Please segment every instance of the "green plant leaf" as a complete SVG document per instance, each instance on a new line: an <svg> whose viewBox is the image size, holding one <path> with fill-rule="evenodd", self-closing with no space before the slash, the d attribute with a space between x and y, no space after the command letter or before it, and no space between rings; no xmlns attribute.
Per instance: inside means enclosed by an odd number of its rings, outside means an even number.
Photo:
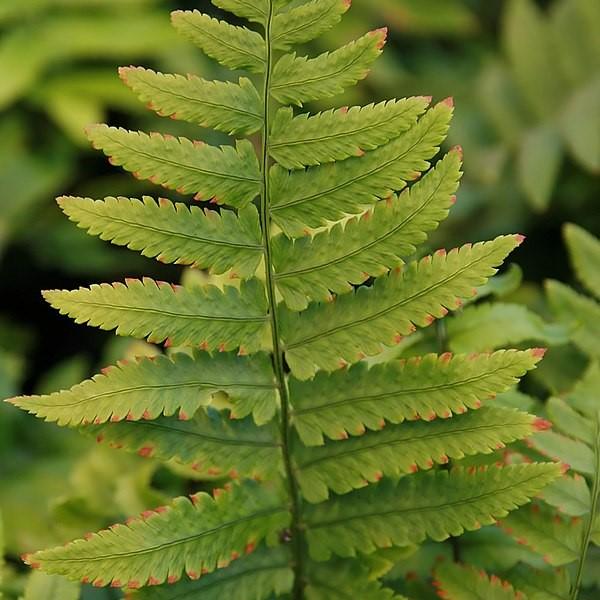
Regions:
<svg viewBox="0 0 600 600"><path fill-rule="evenodd" d="M258 213L253 205L240 210L237 217L232 211L224 210L218 212L161 199L157 202L145 195L141 201L137 199L107 197L104 201L87 198L60 197L57 202L68 217L91 235L96 235L117 245L140 251L145 256L154 257L162 262L189 265L218 274L233 270L241 277L246 278L254 274L262 257L263 250Z"/></svg>
<svg viewBox="0 0 600 600"><path fill-rule="evenodd" d="M325 301L331 298L331 291L340 294L352 291L352 284L361 284L367 277L383 275L390 268L404 264L401 258L415 254L417 245L425 241L428 232L436 228L441 220L445 219L453 202L460 175L460 153L455 151L450 153L442 160L417 183L397 197L391 197L385 202L376 203L372 211L318 234L311 238L307 236L293 241L282 235L273 240L273 262L277 287L289 308L293 310L304 310L310 301Z"/></svg>
<svg viewBox="0 0 600 600"><path fill-rule="evenodd" d="M241 283L240 290L228 285L222 291L213 286L190 289L144 278L143 280L127 279L126 283L98 284L72 291L57 290L43 292L44 298L62 314L68 315L78 323L84 323L106 330L116 329L117 335L145 338L156 344L168 340L171 345L200 346L204 349L225 351L242 347L249 353L259 349L268 326L266 311L266 300L262 284L256 280Z"/></svg>
<svg viewBox="0 0 600 600"><path fill-rule="evenodd" d="M318 37L339 23L343 14L350 8L351 0L314 0L275 16L272 22L272 43L274 49L287 51L294 45L308 42Z"/></svg>
<svg viewBox="0 0 600 600"><path fill-rule="evenodd" d="M565 240L573 267L579 279L584 286L600 300L600 240L582 228L574 224L565 224L563 231Z"/></svg>
<svg viewBox="0 0 600 600"><path fill-rule="evenodd" d="M104 125L96 125L88 129L88 136L95 148L100 149L108 156L111 163L134 173L136 177L150 180L154 183L178 191L183 194L195 194L195 199L212 200L219 203L228 204L239 208L248 205L260 191L260 177L257 158L251 143L246 140L238 141L235 148L231 146L214 147L201 142L193 142L185 138L129 131Z"/></svg>
<svg viewBox="0 0 600 600"><path fill-rule="evenodd" d="M240 17L245 18L253 22L264 24L266 23L269 15L269 5L277 3L270 0L211 0L212 4L222 9L230 12Z"/></svg>
<svg viewBox="0 0 600 600"><path fill-rule="evenodd" d="M271 94L274 99L283 104L294 104L301 106L305 101L317 100L337 95L367 76L371 65L381 54L387 35L387 29L380 29L368 33L356 40L330 53L326 52L315 58L297 57L295 53L283 55L275 65L272 76Z"/></svg>
<svg viewBox="0 0 600 600"><path fill-rule="evenodd" d="M183 420L172 417L162 417L152 420L125 421L83 428L83 432L96 436L97 441L143 455L150 453L152 457L165 461L173 459L184 465L189 466L201 476L263 477L277 475L281 454L275 425L258 427L249 420L238 421L230 419L221 412L209 408L208 412L199 409L191 420Z"/></svg>
<svg viewBox="0 0 600 600"><path fill-rule="evenodd" d="M431 471L406 477L395 483L388 480L322 504L308 506L306 510L307 536L310 554L315 560L327 560L334 554L344 557L356 556L357 551L368 554L381 547L400 546L421 542L428 537L438 542L491 523L529 500L560 474L559 466L551 464L529 464L468 470L457 468L450 471Z"/></svg>
<svg viewBox="0 0 600 600"><path fill-rule="evenodd" d="M157 585L166 581L173 583L185 572L192 579L226 566L236 557L251 549L266 538L272 546L277 538L278 530L287 525L289 515L278 496L250 480L242 485L233 485L230 490L217 490L213 497L205 493L197 493L190 499L183 497L175 499L172 505L145 513L139 518L92 535L86 540L78 540L68 545L38 552L25 558L27 564L41 568L47 573L64 575L70 579L82 579L97 586L127 587L134 589L147 585Z"/></svg>
<svg viewBox="0 0 600 600"><path fill-rule="evenodd" d="M508 573L510 581L523 592L528 600L563 600L567 598L571 590L571 584L568 570L564 569L556 569L534 570L524 565L520 565Z"/></svg>
<svg viewBox="0 0 600 600"><path fill-rule="evenodd" d="M270 600L274 594L277 596L288 593L292 588L293 573L289 565L290 561L289 553L284 546L273 548L261 548L250 554L234 561L225 569L220 569L195 580L187 578L172 585L167 584L145 588L132 596L132 600L195 600L199 598L203 600L222 600L226 599L245 600Z"/></svg>
<svg viewBox="0 0 600 600"><path fill-rule="evenodd" d="M454 563L444 563L436 568L434 584L438 591L438 595L449 600L522 600L523 595L514 589L508 581L504 581L494 575L488 576L484 571L480 571L472 566L465 566Z"/></svg>
<svg viewBox="0 0 600 600"><path fill-rule="evenodd" d="M247 69L255 73L263 73L266 65L266 46L265 41L261 35L244 27L238 27L211 17L196 10L190 11L183 11L179 10L171 13L172 22L176 30L199 47L203 52L229 69Z"/></svg>
<svg viewBox="0 0 600 600"><path fill-rule="evenodd" d="M140 100L146 103L160 115L194 123L200 126L214 129L229 134L243 134L248 135L256 132L262 127L263 119L261 99L253 83L245 77L240 78L238 83L205 80L192 75L186 77L175 74L164 74L140 67L125 67L118 70L122 80L133 90Z"/></svg>
<svg viewBox="0 0 600 600"><path fill-rule="evenodd" d="M520 236L501 236L492 241L463 246L448 253L440 251L419 261L412 262L404 267L376 280L372 288L362 287L354 294L346 294L327 304L312 304L304 313L295 313L281 308L280 317L286 358L294 375L301 379L311 377L319 369L333 371L348 363L352 364L366 355L371 356L380 353L384 345L391 345L415 330L415 326L425 327L461 305L461 299L473 295L474 287L482 284L496 272L496 268L521 241Z"/></svg>
<svg viewBox="0 0 600 600"><path fill-rule="evenodd" d="M278 166L271 168L271 211L273 220L288 236L297 237L305 234L306 227L319 227L330 221L336 221L349 214L357 214L380 199L390 197L393 192L404 189L407 181L413 180L430 167L429 160L437 154L439 146L446 136L453 110L450 102L442 102L426 112L422 118L410 129L387 144L360 157L350 158L344 161L310 168L305 171L290 172Z"/></svg>
<svg viewBox="0 0 600 600"><path fill-rule="evenodd" d="M79 583L69 581L60 576L54 575L50 575L40 572L34 572L28 577L23 596L21 600L78 600L80 596L80 587Z"/></svg>
<svg viewBox="0 0 600 600"><path fill-rule="evenodd" d="M477 454L488 454L515 440L526 438L535 431L534 416L508 409L487 408L446 419L437 419L431 422L415 421L385 427L382 431L371 431L362 436L342 441L328 442L325 446L299 447L295 455L299 483L304 497L311 502L320 502L328 499L330 489L337 494L344 494L377 481L384 477L396 477L422 469L430 469L436 464L445 464L450 459L459 459Z"/></svg>
<svg viewBox="0 0 600 600"><path fill-rule="evenodd" d="M405 360L399 360L373 366L369 369L365 363L359 363L349 369L329 374L319 372L313 380L301 381L291 378L289 383L292 406L291 420L305 445L320 445L324 443L324 435L333 440L345 439L349 434L360 435L367 429L378 431L386 422L401 423L406 420L422 419L430 421L438 417L446 418L480 407L483 401L510 388L529 370L533 369L543 354L536 350L526 351L504 350L488 355L431 355Z"/></svg>
<svg viewBox="0 0 600 600"><path fill-rule="evenodd" d="M171 416L178 412L182 421L191 418L201 406L210 406L218 393L225 394L232 405L243 404L251 409L235 415L242 418L254 410L256 422L264 422L274 415L277 400L273 372L267 354L257 354L249 358L227 353L210 354L197 351L193 356L183 353L177 353L170 357L162 355L139 359L134 362L123 361L88 380L70 389L43 396L20 396L9 401L45 420L71 426L110 421L154 419L161 415Z"/></svg>
<svg viewBox="0 0 600 600"><path fill-rule="evenodd" d="M580 517L584 515L589 514L592 501L590 491L585 480L582 476L576 474L572 476L565 475L553 482L544 489L541 496L544 501L557 509L564 514L575 517Z"/></svg>
<svg viewBox="0 0 600 600"><path fill-rule="evenodd" d="M594 452L584 443L573 439L553 431L542 431L531 438L532 447L545 456L553 460L559 461L576 471L588 475L593 475L595 471L595 465Z"/></svg>

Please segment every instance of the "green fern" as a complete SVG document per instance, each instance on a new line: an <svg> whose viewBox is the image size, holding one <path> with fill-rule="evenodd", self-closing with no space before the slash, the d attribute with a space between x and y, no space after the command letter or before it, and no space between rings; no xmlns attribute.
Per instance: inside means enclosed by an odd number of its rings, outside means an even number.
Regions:
<svg viewBox="0 0 600 600"><path fill-rule="evenodd" d="M154 183L214 205L203 209L166 200L62 197L58 202L68 217L91 234L165 262L188 265L226 276L224 285L176 286L147 279L43 293L50 305L81 323L173 347L164 355L119 364L81 384L52 395L11 398L12 403L44 419L80 429L113 447L188 466L201 476L232 480L211 494L199 493L73 543L27 556L25 562L44 571L95 584L137 589L139 599L236 597L243 600L351 598L400 599L377 578L394 559L382 554L389 546L413 547L428 538L439 541L493 522L527 502L558 477L559 466L546 463L472 469L459 464L463 457L489 453L536 433L541 423L529 414L492 405L493 396L514 386L544 356L541 349L452 356L448 353L369 366L366 360L462 306L497 270L523 237L510 235L417 259L418 247L449 213L460 178L462 152L454 148L432 166L448 131L454 105L449 98L430 107L430 98L420 97L302 115L289 106L330 97L363 79L383 48L387 30L375 30L337 50L310 59L285 52L333 27L350 6L347 0L318 0L289 7L287 0L214 0L215 5L262 26L265 35L190 10L172 13L176 29L225 67L251 71L253 78L221 83L130 67L121 70L121 78L155 112L237 136L259 133L260 155L247 138L219 147L192 140L98 125L88 128L89 139L116 165Z"/></svg>

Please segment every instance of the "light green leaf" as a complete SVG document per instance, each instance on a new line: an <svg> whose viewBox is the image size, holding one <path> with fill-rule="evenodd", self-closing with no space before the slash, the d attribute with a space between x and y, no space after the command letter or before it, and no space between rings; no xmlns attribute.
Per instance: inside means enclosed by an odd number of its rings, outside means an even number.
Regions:
<svg viewBox="0 0 600 600"><path fill-rule="evenodd" d="M427 470L438 464L445 464L450 459L459 459L477 454L488 454L507 444L531 435L535 431L534 416L513 410L490 407L446 419L437 419L431 422L415 421L385 427L382 431L371 431L362 436L342 441L328 442L325 446L309 447L299 447L295 453L295 459L299 483L304 497L310 502L321 502L327 500L330 489L337 494L344 494L378 481L383 477L393 478L422 469Z"/></svg>
<svg viewBox="0 0 600 600"><path fill-rule="evenodd" d="M79 324L84 323L106 330L116 329L117 335L146 338L153 343L159 343L168 339L171 345L200 346L204 349L225 351L241 347L250 353L260 348L268 326L266 300L263 285L256 280L241 283L240 291L228 285L222 291L213 286L189 289L145 278L141 280L129 279L126 283L98 284L72 291L47 291L43 293L45 299L62 314L69 315Z"/></svg>
<svg viewBox="0 0 600 600"><path fill-rule="evenodd" d="M572 406L587 416L595 421L597 417L598 405L598 390L600 390L600 364L594 361L590 363L583 376L576 384L570 392L566 399Z"/></svg>
<svg viewBox="0 0 600 600"><path fill-rule="evenodd" d="M555 428L560 432L565 434L570 437L580 440L592 447L594 446L596 438L595 429L595 422L590 420L577 412L563 399L556 397L551 397L547 401L545 406L548 416L554 424Z"/></svg>
<svg viewBox="0 0 600 600"><path fill-rule="evenodd" d="M554 507L560 512L570 516L577 517L583 516L589 514L592 502L590 491L584 478L576 473L573 477L565 475L553 482L544 489L541 496L544 501Z"/></svg>
<svg viewBox="0 0 600 600"><path fill-rule="evenodd" d="M513 512L501 522L501 527L516 538L522 544L527 546L544 557L544 560L553 566L559 566L571 563L579 558L580 546L583 530L583 523L582 519L566 520L544 504L535 504Z"/></svg>
<svg viewBox="0 0 600 600"><path fill-rule="evenodd" d="M256 132L262 127L263 119L261 99L253 83L247 78L241 77L238 84L221 81L208 81L189 74L187 77L175 74L164 74L140 67L124 67L119 70L120 77L136 94L140 100L146 103L160 115L191 122L207 128L212 128L228 134L243 134L248 135Z"/></svg>
<svg viewBox="0 0 600 600"><path fill-rule="evenodd" d="M490 355L428 356L406 360L393 361L368 368L365 363L359 363L349 369L331 374L318 373L313 380L302 382L291 377L289 384L292 407L291 420L305 445L324 444L324 435L333 440L345 439L350 434L355 435L364 433L365 427L376 432L387 422L400 423L406 420L422 419L430 421L438 417L446 418L463 413L469 408L479 408L483 400L510 388L529 370L533 369L541 357L537 351L502 350Z"/></svg>
<svg viewBox="0 0 600 600"><path fill-rule="evenodd" d="M519 565L508 574L510 581L526 594L526 600L566 600L571 590L571 584L568 569L557 569L535 570L523 565Z"/></svg>
<svg viewBox="0 0 600 600"><path fill-rule="evenodd" d="M573 267L579 279L584 286L600 300L600 240L579 226L570 223L565 225L563 232L565 240Z"/></svg>
<svg viewBox="0 0 600 600"><path fill-rule="evenodd" d="M545 456L553 460L562 462L577 472L589 475L595 474L595 462L594 453L586 444L553 431L542 431L531 438L532 447Z"/></svg>
<svg viewBox="0 0 600 600"><path fill-rule="evenodd" d="M110 159L111 164L118 165L131 172L137 177L178 191L183 194L195 194L195 199L210 200L238 207L246 206L259 194L261 182L257 158L251 143L246 140L238 141L236 147L228 146L214 147L201 142L193 142L185 138L177 138L156 133L131 132L124 129L99 125L88 128L88 136L96 149L101 149Z"/></svg>
<svg viewBox="0 0 600 600"><path fill-rule="evenodd" d="M162 461L174 459L181 464L189 466L201 476L262 477L276 475L281 456L277 430L274 425L258 427L248 420L238 421L232 420L223 413L209 408L207 412L199 409L191 420L183 420L172 417L163 417L153 420L126 421L82 428L83 432L96 436L98 443L103 442L112 447L122 448L130 452L148 454Z"/></svg>
<svg viewBox="0 0 600 600"><path fill-rule="evenodd" d="M189 265L218 274L232 270L243 279L254 275L262 256L263 250L258 213L253 205L240 210L237 217L234 212L226 210L219 212L160 199L158 203L145 195L142 201L136 199L108 197L103 201L88 198L60 197L57 202L68 217L91 235L96 235L115 244L139 251L145 256L157 258L161 262Z"/></svg>
<svg viewBox="0 0 600 600"><path fill-rule="evenodd" d="M179 10L171 13L172 22L177 31L194 43L209 56L228 68L233 69L247 69L256 73L263 73L266 65L266 43L261 35L244 27L238 27L211 17L196 10L190 11L183 11Z"/></svg>
<svg viewBox="0 0 600 600"><path fill-rule="evenodd" d="M555 188L561 166L563 154L563 149L560 136L552 126L542 125L526 133L521 142L518 154L517 170L521 186L533 208L538 211L544 211L548 206Z"/></svg>
<svg viewBox="0 0 600 600"><path fill-rule="evenodd" d="M480 304L468 307L448 321L448 336L451 349L456 352L483 351L509 345L513 346L528 341L534 341L550 345L559 345L567 343L569 339L568 329L562 325L546 323L541 317L522 305L495 302Z"/></svg>
<svg viewBox="0 0 600 600"><path fill-rule="evenodd" d="M80 593L80 584L69 581L60 576L54 575L50 575L40 572L32 572L28 578L22 600L78 600Z"/></svg>
<svg viewBox="0 0 600 600"><path fill-rule="evenodd" d="M529 500L559 475L559 468L552 464L529 464L497 468L464 470L457 467L451 471L431 471L404 477L398 482L384 480L378 484L318 505L308 505L306 509L307 537L311 556L317 560L328 560L332 554L345 557L355 556L357 552L368 554L380 548L392 545L399 546L422 542L425 538L441 541L491 523Z"/></svg>
<svg viewBox="0 0 600 600"><path fill-rule="evenodd" d="M199 600L224 600L228 599L243 600L270 600L274 594L278 596L290 592L293 582L293 572L290 567L289 551L283 546L273 548L261 548L247 556L233 561L230 566L194 580L187 578L174 584L148 587L132 596L132 600Z"/></svg>
<svg viewBox="0 0 600 600"><path fill-rule="evenodd" d="M401 270L377 279L372 288L362 287L356 293L343 295L330 304L311 304L304 313L294 313L285 309L280 309L284 347L287 361L294 375L300 379L311 377L319 369L333 371L348 363L353 364L365 355L372 356L381 352L384 344L391 345L415 330L415 326L425 327L460 306L460 299L473 295L474 287L482 284L496 272L496 268L520 242L519 236L502 236L493 241L468 245L448 252L442 251L409 264Z"/></svg>
<svg viewBox="0 0 600 600"><path fill-rule="evenodd" d="M434 584L438 591L439 596L448 600L522 600L523 595L517 591L506 581L502 580L495 575L489 576L483 571L478 570L472 566L465 566L454 563L444 563L436 568L434 576Z"/></svg>
<svg viewBox="0 0 600 600"><path fill-rule="evenodd" d="M288 307L294 310L304 310L310 301L324 301L330 299L332 291L338 294L352 291L352 284L361 284L367 277L383 275L388 269L404 264L401 258L415 254L417 245L425 241L428 232L437 228L439 222L446 218L453 203L460 176L460 152L452 151L419 181L397 197L390 198L385 202L376 203L372 211L314 236L292 240L282 235L273 239L273 262L277 287Z"/></svg>
<svg viewBox="0 0 600 600"><path fill-rule="evenodd" d="M326 52L315 58L297 57L295 53L283 55L273 68L271 91L272 97L282 104L295 104L301 106L305 101L317 100L337 95L366 77L373 62L380 56L387 37L387 29L382 29L369 32L362 37L330 53Z"/></svg>
<svg viewBox="0 0 600 600"><path fill-rule="evenodd" d="M233 485L230 491L217 490L214 497L202 492L192 496L192 501L184 497L175 499L172 505L148 512L125 525L118 524L107 530L94 534L86 540L78 540L68 545L38 552L25 558L27 564L38 566L47 573L64 575L70 579L83 579L97 586L107 586L137 588L146 585L157 585L166 581L176 582L184 571L193 579L228 565L230 561L266 538L274 546L279 530L287 526L290 515L279 497L254 482L248 481L241 485Z"/></svg>
<svg viewBox="0 0 600 600"><path fill-rule="evenodd" d="M222 9L230 12L238 16L263 25L267 22L270 4L276 4L270 0L211 0L212 4Z"/></svg>
<svg viewBox="0 0 600 600"><path fill-rule="evenodd" d="M403 190L407 181L413 180L430 167L429 160L435 156L446 135L453 110L449 103L442 102L431 109L410 129L389 143L360 157L350 158L344 161L310 168L305 171L290 172L278 166L271 168L271 211L274 222L289 236L296 237L304 235L306 227L319 227L330 221L340 220L347 214L357 214L380 199L390 197L393 192Z"/></svg>
<svg viewBox="0 0 600 600"><path fill-rule="evenodd" d="M317 38L340 22L342 15L350 8L351 0L314 0L277 15L272 22L272 44L275 49L287 51L296 44L302 44Z"/></svg>
<svg viewBox="0 0 600 600"><path fill-rule="evenodd" d="M170 416L176 413L184 420L194 415L200 406L209 406L217 394L225 393L233 406L240 402L254 408L257 415L274 414L277 400L273 372L267 354L260 354L247 358L228 353L209 354L197 351L193 357L180 352L170 357L162 355L148 358L141 358L134 362L123 361L99 374L67 390L44 396L22 396L9 400L14 404L48 421L56 422L60 425L100 424L109 421L155 419L161 415ZM246 416L250 411L239 411L236 416Z"/></svg>
<svg viewBox="0 0 600 600"><path fill-rule="evenodd" d="M395 138L415 125L417 119L426 110L429 98L421 97L410 98L348 108L334 109L312 115L307 113L294 117L292 109L284 107L277 112L273 122L269 145L270 155L283 167L289 169L300 169L307 165L312 166L346 159L355 156L362 156L366 150L373 150Z"/></svg>

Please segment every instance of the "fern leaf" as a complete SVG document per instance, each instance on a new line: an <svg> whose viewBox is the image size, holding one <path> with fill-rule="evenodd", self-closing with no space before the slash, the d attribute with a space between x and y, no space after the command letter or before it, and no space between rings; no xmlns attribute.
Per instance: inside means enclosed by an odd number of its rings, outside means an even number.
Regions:
<svg viewBox="0 0 600 600"><path fill-rule="evenodd" d="M543 490L541 497L548 504L554 507L564 514L575 517L579 517L584 515L589 514L592 502L591 493L585 479L576 473L573 477L565 474L559 479L553 482Z"/></svg>
<svg viewBox="0 0 600 600"><path fill-rule="evenodd" d="M362 218L348 221L345 225L339 224L327 231L316 234L313 238L307 236L293 241L284 236L275 237L273 244L273 262L277 287L289 308L293 310L302 310L306 308L309 300L324 301L329 299L332 291L338 294L352 291L351 284L363 283L366 277L383 275L389 268L403 264L400 257L414 254L417 245L426 239L428 231L433 230L448 214L460 175L460 153L454 150L437 164L423 179L401 194L399 198L394 197L385 202L376 203L372 211L364 214Z"/></svg>
<svg viewBox="0 0 600 600"><path fill-rule="evenodd" d="M503 581L494 575L488 576L485 572L476 570L473 566L464 566L453 563L445 563L436 567L434 585L438 590L438 595L442 598L449 600L523 600L523 594L513 588L508 581Z"/></svg>
<svg viewBox="0 0 600 600"><path fill-rule="evenodd" d="M559 345L567 343L569 338L567 328L560 324L548 323L538 315L523 305L498 302L493 302L469 306L462 312L448 322L448 335L450 348L455 352L483 351L505 346L512 346L532 341L540 342L546 345Z"/></svg>
<svg viewBox="0 0 600 600"><path fill-rule="evenodd" d="M271 38L274 49L286 51L296 44L302 44L317 38L340 22L342 15L347 12L351 4L351 0L315 0L297 7L276 16L272 22L272 33Z"/></svg>
<svg viewBox="0 0 600 600"><path fill-rule="evenodd" d="M556 316L563 322L573 328L571 339L582 351L600 359L600 303L573 290L560 282L551 280L546 283L547 296L552 309Z"/></svg>
<svg viewBox="0 0 600 600"><path fill-rule="evenodd" d="M342 295L330 304L312 304L304 313L296 313L281 308L282 335L287 360L295 376L301 379L311 377L319 368L332 371L347 363L352 364L366 355L374 355L381 352L383 344L390 345L415 330L415 325L423 327L430 325L434 319L443 317L449 310L459 308L462 298L473 295L474 286L481 285L496 272L496 268L521 241L521 236L500 236L493 241L464 246L449 252L442 251L406 266L376 280L372 288L360 287L355 294Z"/></svg>
<svg viewBox="0 0 600 600"><path fill-rule="evenodd" d="M277 473L281 454L277 438L277 429L273 426L258 427L248 420L232 421L221 412L209 409L208 413L202 410L197 411L192 420L183 420L172 417L164 417L153 420L127 421L83 428L84 432L96 436L97 441L132 452L166 461L174 459L179 463L190 467L201 476L263 477Z"/></svg>
<svg viewBox="0 0 600 600"><path fill-rule="evenodd" d="M211 17L196 10L190 11L178 11L171 12L172 22L176 30L203 50L203 52L224 66L231 69L246 69L255 73L263 73L266 65L266 46L265 41L261 35L244 27L238 27Z"/></svg>
<svg viewBox="0 0 600 600"><path fill-rule="evenodd" d="M521 543L544 556L544 560L553 566L560 566L575 561L579 556L579 551L583 530L583 523L580 519L566 520L542 504L535 504L530 507L525 507L513 512L501 522L501 527Z"/></svg>
<svg viewBox="0 0 600 600"><path fill-rule="evenodd" d="M214 498L205 493L195 494L191 500L182 497L175 500L171 506L152 511L126 525L119 524L93 535L86 540L77 540L65 546L38 552L25 558L27 563L51 574L60 574L70 579L82 579L97 586L106 586L136 588L149 584L157 585L166 581L176 582L184 571L193 579L227 565L230 561L266 538L272 545L277 539L278 530L287 526L289 515L280 498L249 480L242 485L234 485L230 491L218 490Z"/></svg>
<svg viewBox="0 0 600 600"><path fill-rule="evenodd" d="M383 587L379 582L370 577L367 569L356 561L336 561L331 563L318 563L312 562L308 564L307 585L305 592L306 600L354 600L358 598L362 600L405 600L388 588Z"/></svg>
<svg viewBox="0 0 600 600"><path fill-rule="evenodd" d="M349 434L360 435L367 428L377 432L387 421L397 424L407 420L444 418L463 413L469 408L479 408L484 399L511 388L528 370L533 369L543 354L537 349L528 351L502 350L489 355L434 355L376 365L369 369L365 363L359 363L349 369L329 374L319 372L313 380L301 381L291 378L289 382L291 400L293 405L291 417L293 424L305 445L323 445L324 435L333 440L345 439Z"/></svg>
<svg viewBox="0 0 600 600"><path fill-rule="evenodd" d="M524 565L520 565L516 568L511 570L509 575L511 582L526 595L526 600L564 600L569 597L571 589L571 583L568 570L564 569L554 569L534 570Z"/></svg>
<svg viewBox="0 0 600 600"><path fill-rule="evenodd" d="M439 146L446 136L453 109L446 103L440 103L431 109L410 129L387 144L360 157L350 158L344 161L310 168L305 171L290 172L276 165L271 170L271 211L274 222L287 234L293 237L303 236L307 227L319 227L330 221L336 221L348 214L358 214L381 198L387 198L395 191L403 190L408 180L413 180L430 166L428 161L438 152Z"/></svg>
<svg viewBox="0 0 600 600"><path fill-rule="evenodd" d="M532 438L531 442L533 447L542 454L554 460L559 461L567 465L577 472L592 476L595 472L595 462L594 453L592 449L584 443L553 431L542 431Z"/></svg>
<svg viewBox="0 0 600 600"><path fill-rule="evenodd" d="M153 586L141 590L132 597L136 600L198 600L221 600L226 599L245 600L269 600L273 597L288 593L292 588L293 573L290 567L290 557L284 546L273 548L261 548L244 557L234 561L225 569L220 569L195 580L189 578L172 585Z"/></svg>
<svg viewBox="0 0 600 600"><path fill-rule="evenodd" d="M37 416L62 425L99 424L109 421L154 419L161 415L170 416L178 412L181 419L186 420L196 413L199 407L209 405L216 394L225 393L234 407L240 401L255 408L255 417L258 422L264 422L274 414L277 400L273 372L267 355L259 354L248 358L226 353L219 353L212 356L207 353L196 352L193 357L180 352L170 357L162 355L150 358L141 358L134 362L122 362L67 390L43 396L21 396L8 401ZM235 417L247 416L236 412Z"/></svg>
<svg viewBox="0 0 600 600"><path fill-rule="evenodd" d="M266 24L269 16L269 6L276 3L271 0L211 0L212 4L222 9L232 13L239 17L261 24Z"/></svg>
<svg viewBox="0 0 600 600"><path fill-rule="evenodd" d="M271 91L272 97L282 104L295 104L302 107L303 102L331 97L342 92L367 76L371 64L380 56L387 37L387 28L368 32L362 37L330 53L326 52L315 58L297 57L295 53L283 55L273 68Z"/></svg>
<svg viewBox="0 0 600 600"><path fill-rule="evenodd" d="M214 147L201 142L193 142L185 138L178 138L140 132L132 132L119 128L97 125L88 129L88 136L96 149L100 149L110 158L110 162L132 172L138 177L177 191L184 194L195 194L195 198L227 204L240 208L248 205L260 191L260 176L257 158L251 143L246 140L237 141L236 149L230 146Z"/></svg>
<svg viewBox="0 0 600 600"><path fill-rule="evenodd" d="M249 206L240 210L237 217L232 211L223 210L219 213L161 199L157 204L151 197L143 197L143 201L135 199L109 197L102 201L88 198L60 197L57 202L68 217L91 235L96 235L117 245L140 251L144 256L155 257L162 262L189 265L220 274L232 270L243 279L254 275L263 253L258 213L255 207Z"/></svg>
<svg viewBox="0 0 600 600"><path fill-rule="evenodd" d="M160 115L191 122L203 127L215 129L231 135L236 134L248 135L257 132L262 126L263 120L261 99L254 85L249 79L242 77L237 85L231 82L209 81L190 75L186 77L174 74L163 74L139 67L120 68L119 73L122 79L136 94L139 98Z"/></svg>
<svg viewBox="0 0 600 600"><path fill-rule="evenodd" d="M21 600L78 600L80 596L80 584L69 581L57 575L50 575L40 572L33 572L28 578L24 593Z"/></svg>
<svg viewBox="0 0 600 600"><path fill-rule="evenodd" d="M355 156L362 156L366 150L373 150L395 138L415 125L417 118L423 114L429 103L429 98L416 97L399 100L392 100L362 107L358 106L326 111L315 115L303 114L294 118L292 108L282 108L277 112L273 122L269 145L271 156L283 167L289 169L297 169L345 159Z"/></svg>
<svg viewBox="0 0 600 600"><path fill-rule="evenodd" d="M76 323L85 323L106 330L116 329L117 335L145 338L154 343L159 343L168 339L172 345L200 346L204 349L226 351L243 346L248 353L260 349L262 339L268 328L265 293L262 284L255 280L243 282L239 291L231 286L226 286L223 291L213 286L192 290L145 278L141 280L129 279L126 283L98 284L72 291L47 291L42 294L54 308L74 319Z"/></svg>
<svg viewBox="0 0 600 600"><path fill-rule="evenodd" d="M581 283L592 293L600 300L600 240L592 235L582 228L572 224L567 224L564 229L564 234L573 266Z"/></svg>
<svg viewBox="0 0 600 600"><path fill-rule="evenodd" d="M428 537L438 542L491 523L526 502L546 485L558 477L560 470L556 464L532 464L467 470L457 468L450 471L431 471L402 478L398 483L387 480L345 496L321 504L306 506L307 539L311 556L317 560L328 560L334 554L344 557L355 556L358 550L365 555L389 545L402 546L421 542Z"/></svg>
<svg viewBox="0 0 600 600"><path fill-rule="evenodd" d="M595 423L579 413L575 410L561 398L554 397L550 397L545 404L546 411L550 420L555 424L555 428L560 432L575 439L580 440L592 447L595 445L596 436L595 427Z"/></svg>
<svg viewBox="0 0 600 600"><path fill-rule="evenodd" d="M438 419L430 423L418 421L389 426L379 432L372 432L340 442L330 442L323 446L297 448L296 457L298 478L304 497L311 502L320 502L328 499L330 489L337 494L344 494L379 480L384 476L395 477L422 469L430 469L435 463L444 464L450 459L461 459L467 455L488 454L510 442L527 437L535 431L534 416L513 410L497 408L485 408L479 411L472 412L449 419Z"/></svg>

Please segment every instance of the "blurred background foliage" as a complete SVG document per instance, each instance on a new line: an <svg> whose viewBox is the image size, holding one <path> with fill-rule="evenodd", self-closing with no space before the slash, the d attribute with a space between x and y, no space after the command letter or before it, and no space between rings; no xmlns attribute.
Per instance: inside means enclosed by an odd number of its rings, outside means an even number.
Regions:
<svg viewBox="0 0 600 600"><path fill-rule="evenodd" d="M482 294L487 299L450 320L447 329L413 339L403 353L429 351L443 339L456 351L483 350L480 340L498 334L487 346L521 345L530 340L557 347L527 384L528 391L540 397L569 389L585 369L586 359L568 340L566 327L553 322L539 284L549 278L574 283L561 237L561 225L568 220L600 234L600 35L600 3L596 0L356 0L343 23L307 50L312 55L338 46L372 28L389 25L391 41L368 81L334 103L358 104L411 95L453 96L457 107L449 143L464 146L466 176L450 219L430 241L433 249L518 231L527 234L530 240L513 256L525 275L515 267ZM41 299L39 289L65 288L144 275L176 281L180 271L86 236L63 217L53 199L62 193L91 197L157 195L156 189L113 168L85 142L84 126L96 122L198 137L198 131L185 124L161 119L145 109L119 80L116 70L119 65L139 64L164 72L197 73L208 79L227 75L172 32L167 11L187 7L220 15L206 0L0 0L0 295L0 397L66 388L122 357L157 352L156 348L76 325L54 313ZM4 516L3 542L7 559L0 585L7 599L40 598L45 580L25 581L18 557L23 552L59 543L161 503L165 497L187 492L194 477L175 466L167 467L97 446L84 436L39 422L4 404L0 408L0 509ZM513 556L522 556L496 531L491 538L470 536L474 556L492 544L509 544ZM82 598L110 599L119 597L114 591L86 589ZM428 573L427 553L436 554L427 546L413 568ZM60 598L77 598L77 591L65 589ZM430 593L415 584L421 599ZM327 108L326 104L307 107L312 110ZM485 326L490 336L479 335Z"/></svg>

